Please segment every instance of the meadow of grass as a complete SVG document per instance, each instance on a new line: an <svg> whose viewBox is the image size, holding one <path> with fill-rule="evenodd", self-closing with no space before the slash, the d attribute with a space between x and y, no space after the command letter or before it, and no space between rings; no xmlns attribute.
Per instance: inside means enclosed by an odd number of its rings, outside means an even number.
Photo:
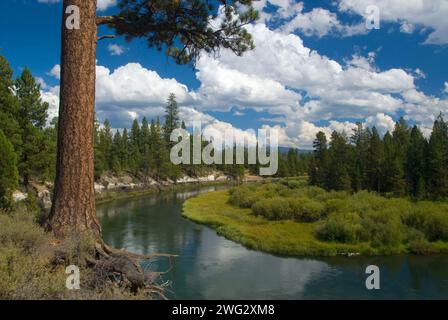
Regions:
<svg viewBox="0 0 448 320"><path fill-rule="evenodd" d="M417 202L402 198L387 198L365 191L354 194L343 192L328 192L320 188L307 186L304 180L284 180L246 185L226 190L203 194L188 200L184 204L184 216L196 222L211 226L220 234L249 248L281 255L306 256L330 256L357 253L367 255L381 255L406 253L423 254L448 253L448 203L423 201Z"/></svg>

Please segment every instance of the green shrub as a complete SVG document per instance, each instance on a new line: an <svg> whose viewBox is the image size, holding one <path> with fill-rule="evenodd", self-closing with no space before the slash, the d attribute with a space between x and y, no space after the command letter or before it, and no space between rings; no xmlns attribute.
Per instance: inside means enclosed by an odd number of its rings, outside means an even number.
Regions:
<svg viewBox="0 0 448 320"><path fill-rule="evenodd" d="M42 228L35 224L33 216L26 212L20 212L12 214L0 213L0 246L13 246L22 248L26 252L33 252L44 243L48 240Z"/></svg>
<svg viewBox="0 0 448 320"><path fill-rule="evenodd" d="M285 199L277 197L278 198L267 199L261 200L256 202L252 207L252 212L257 216L262 216L270 220L283 220L290 219L292 216L291 209L287 200L286 202Z"/></svg>
<svg viewBox="0 0 448 320"><path fill-rule="evenodd" d="M407 238L405 227L402 222L399 213L392 210L384 211L370 211L362 217L361 224L363 228L361 238L366 241L371 241L374 247L383 246L396 246L403 242Z"/></svg>
<svg viewBox="0 0 448 320"><path fill-rule="evenodd" d="M387 206L387 202L388 200L374 193L366 191L362 191L353 195L349 200L349 205L352 210L361 214L367 211L372 210L379 210Z"/></svg>
<svg viewBox="0 0 448 320"><path fill-rule="evenodd" d="M256 194L246 189L242 188L235 188L230 192L230 196L229 200L231 204L238 206L242 208L250 208L256 200Z"/></svg>
<svg viewBox="0 0 448 320"><path fill-rule="evenodd" d="M332 191L324 193L323 193L316 196L316 200L320 201L324 201L324 202L336 199L339 200L347 201L349 197L349 195L347 192L343 191Z"/></svg>
<svg viewBox="0 0 448 320"><path fill-rule="evenodd" d="M333 214L329 215L327 219L322 225L317 228L316 233L317 237L322 240L327 241L333 241L345 243L355 243L361 240L362 227L361 223L361 219L359 215L350 211L349 213L341 213Z"/></svg>
<svg viewBox="0 0 448 320"><path fill-rule="evenodd" d="M428 255L438 253L438 250L426 239L424 234L420 231L413 229L409 229L408 232L408 243L409 251L414 254L419 255Z"/></svg>
<svg viewBox="0 0 448 320"><path fill-rule="evenodd" d="M302 188L306 186L307 182L303 180L299 180L295 179L289 180L284 179L280 180L280 183L290 189L297 189Z"/></svg>
<svg viewBox="0 0 448 320"><path fill-rule="evenodd" d="M325 204L325 210L326 214L329 214L335 212L341 212L348 211L349 209L349 203L346 201L348 200L334 199L329 199Z"/></svg>
<svg viewBox="0 0 448 320"><path fill-rule="evenodd" d="M299 198L297 199L288 199L288 202L291 209L292 215L296 220L303 222L313 222L319 220L322 216L325 210L325 205L316 201L310 199L304 198Z"/></svg>
<svg viewBox="0 0 448 320"><path fill-rule="evenodd" d="M410 213L404 216L403 219L406 225L422 232L429 241L438 241L436 240L448 241L448 212L442 207L434 203L422 202Z"/></svg>
<svg viewBox="0 0 448 320"><path fill-rule="evenodd" d="M318 197L323 195L327 193L327 191L323 189L318 187L312 186L313 187L308 187L304 190L306 194L309 198L318 198Z"/></svg>

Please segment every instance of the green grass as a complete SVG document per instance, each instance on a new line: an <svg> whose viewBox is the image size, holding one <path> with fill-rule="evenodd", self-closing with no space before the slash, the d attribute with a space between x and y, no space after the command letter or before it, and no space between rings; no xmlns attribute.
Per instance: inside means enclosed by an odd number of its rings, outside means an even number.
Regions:
<svg viewBox="0 0 448 320"><path fill-rule="evenodd" d="M243 245L250 249L258 250L279 255L296 256L332 256L350 253L359 253L365 255L383 255L409 253L410 249L409 244L401 243L390 245L378 245L368 241L353 243L345 243L319 240L316 236L318 229L323 225L324 221L308 223L291 220L272 221L260 216L255 216L250 208L241 208L229 203L229 190L223 190L204 194L188 200L184 203L183 214L186 218L198 223L210 226L216 230L218 234ZM430 244L429 249L426 242L422 244L422 253L448 253L448 242L437 241Z"/></svg>

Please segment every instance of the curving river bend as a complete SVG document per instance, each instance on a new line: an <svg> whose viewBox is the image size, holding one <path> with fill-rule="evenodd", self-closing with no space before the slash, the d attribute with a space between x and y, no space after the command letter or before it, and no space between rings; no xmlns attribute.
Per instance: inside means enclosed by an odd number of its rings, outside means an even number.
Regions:
<svg viewBox="0 0 448 320"><path fill-rule="evenodd" d="M144 254L158 253L162 252L180 255L175 259L174 270L164 279L172 281L170 299L448 299L448 256L432 256L428 257L406 256L375 257L295 258L279 257L246 249L242 246L217 235L215 231L182 218L181 214L183 200L200 193L215 190L220 187L204 187L188 191L176 192L111 202L97 206L98 215L102 223L104 240L112 246ZM381 271L381 289L370 291L365 288L366 267L372 264L379 266ZM162 269L166 267L165 262L160 260L159 265L153 267Z"/></svg>

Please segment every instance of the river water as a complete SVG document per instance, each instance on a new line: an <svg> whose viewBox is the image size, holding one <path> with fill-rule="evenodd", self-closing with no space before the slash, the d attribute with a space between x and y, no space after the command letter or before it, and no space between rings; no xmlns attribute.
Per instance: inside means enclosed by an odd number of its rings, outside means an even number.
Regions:
<svg viewBox="0 0 448 320"><path fill-rule="evenodd" d="M178 255L175 261L173 270L163 278L171 283L168 296L172 299L448 299L448 256L438 256L420 257L415 256L308 258L278 257L270 254L249 250L238 244L217 235L215 231L182 218L182 203L188 198L202 192L212 191L219 187L203 187L186 191L168 193L131 199L114 201L98 206L98 215L102 223L104 240L110 245L143 254L160 253L168 253ZM377 265L380 269L380 290L367 290L365 285L366 277L365 270L368 265ZM156 261L151 268L158 269L166 268L166 261Z"/></svg>

